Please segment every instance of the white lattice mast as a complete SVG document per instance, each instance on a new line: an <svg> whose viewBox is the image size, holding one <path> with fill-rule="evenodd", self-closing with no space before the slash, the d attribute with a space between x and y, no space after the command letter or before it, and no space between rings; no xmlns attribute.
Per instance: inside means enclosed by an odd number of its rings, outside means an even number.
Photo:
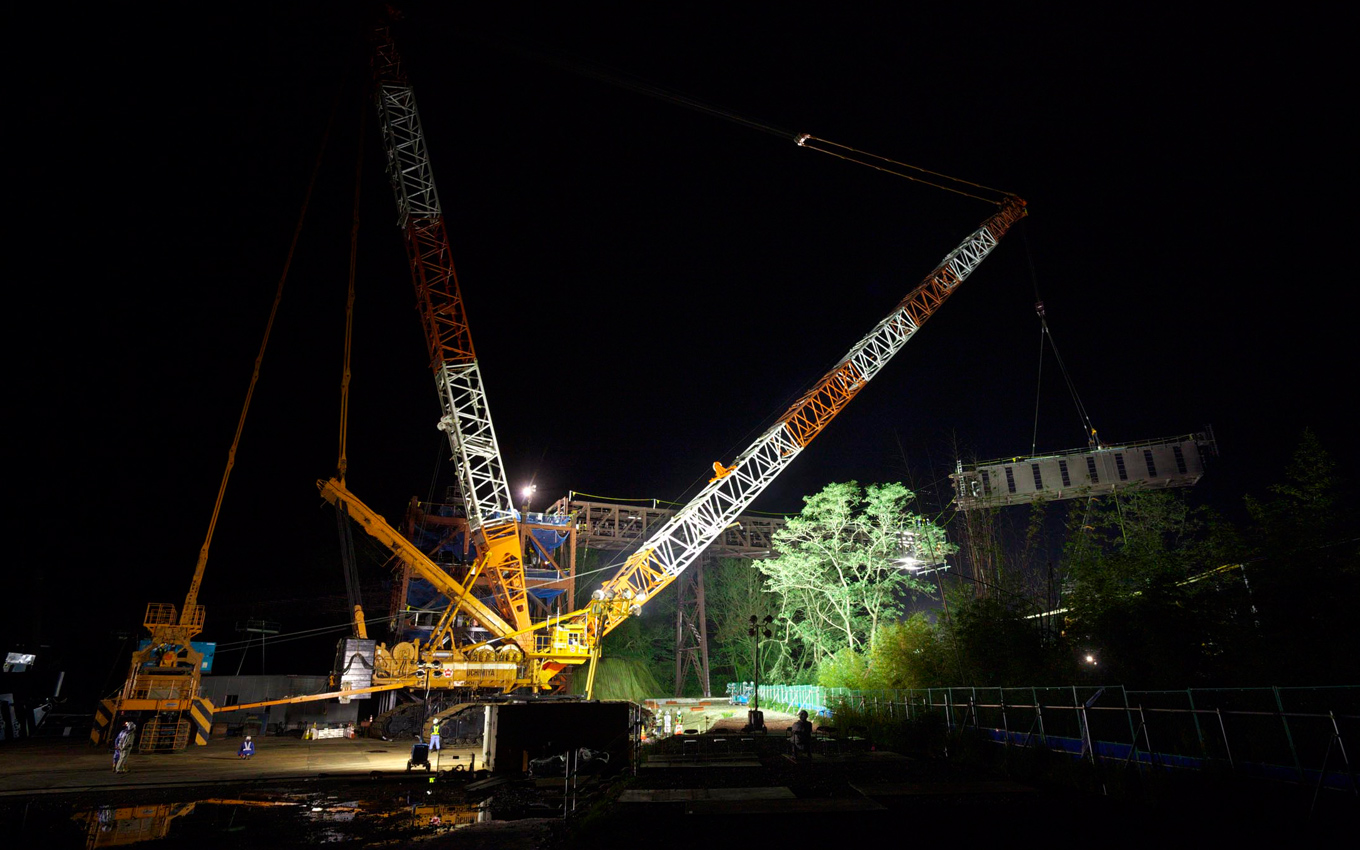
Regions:
<svg viewBox="0 0 1360 850"><path fill-rule="evenodd" d="M516 514L469 329L413 89L407 80L387 26L380 26L375 33L374 71L376 98L389 172L398 207L398 223L404 233L421 322L424 329L442 412L438 427L446 433L457 468L470 531L479 536L477 561L463 584L470 585L482 577L490 583L499 613L519 630L530 624Z"/></svg>

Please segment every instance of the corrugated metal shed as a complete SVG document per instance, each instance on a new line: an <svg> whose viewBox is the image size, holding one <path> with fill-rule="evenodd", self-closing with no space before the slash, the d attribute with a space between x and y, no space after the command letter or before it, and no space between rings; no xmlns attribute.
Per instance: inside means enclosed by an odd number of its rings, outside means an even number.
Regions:
<svg viewBox="0 0 1360 850"><path fill-rule="evenodd" d="M225 707L325 692L330 690L328 675L247 675L243 676L203 676L201 682L200 694L212 700L216 706ZM337 698L321 701L279 705L243 712L231 712L220 715L221 720L231 726L245 723L249 717L267 716L265 722L270 732L304 728L315 722L320 726L355 722L358 718L358 702L342 706Z"/></svg>

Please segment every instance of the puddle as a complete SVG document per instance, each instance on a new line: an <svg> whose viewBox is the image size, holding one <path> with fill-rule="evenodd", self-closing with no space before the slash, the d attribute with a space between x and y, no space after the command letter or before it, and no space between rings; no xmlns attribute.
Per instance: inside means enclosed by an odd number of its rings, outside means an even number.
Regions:
<svg viewBox="0 0 1360 850"><path fill-rule="evenodd" d="M169 837L176 820L194 815L202 807L246 807L294 810L297 804L290 802L214 798L195 801L124 806L105 805L77 812L71 819L84 829L86 848L126 845Z"/></svg>
<svg viewBox="0 0 1360 850"><path fill-rule="evenodd" d="M109 847L169 839L169 846L190 845L211 837L214 847L237 833L241 846L279 846L279 842L310 844L386 839L395 840L433 834L491 820L489 800L466 802L444 799L451 792L424 789L406 790L378 799L347 799L334 795L308 794L281 794L282 799L263 800L220 798L141 805L106 805L76 811L69 819L83 834L85 848ZM82 846L58 843L45 846Z"/></svg>

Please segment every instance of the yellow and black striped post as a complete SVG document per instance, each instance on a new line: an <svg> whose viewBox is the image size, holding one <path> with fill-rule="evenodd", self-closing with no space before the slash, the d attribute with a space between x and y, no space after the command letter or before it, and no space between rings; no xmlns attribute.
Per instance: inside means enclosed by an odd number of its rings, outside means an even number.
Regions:
<svg viewBox="0 0 1360 850"><path fill-rule="evenodd" d="M106 741L116 712L116 701L109 699L104 699L98 704L91 729L90 740L92 746L98 746Z"/></svg>
<svg viewBox="0 0 1360 850"><path fill-rule="evenodd" d="M205 697L196 697L192 702L189 714L193 731L193 741L195 745L203 746L207 745L210 735L215 707L211 700Z"/></svg>

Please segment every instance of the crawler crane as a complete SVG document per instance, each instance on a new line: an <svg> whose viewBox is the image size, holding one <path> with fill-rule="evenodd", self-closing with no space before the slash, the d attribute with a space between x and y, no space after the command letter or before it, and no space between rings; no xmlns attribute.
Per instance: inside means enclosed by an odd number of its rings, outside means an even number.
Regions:
<svg viewBox="0 0 1360 850"><path fill-rule="evenodd" d="M408 686L431 688L548 688L565 669L599 656L601 639L682 573L810 443L992 251L1009 228L1025 214L1025 203L1012 195L954 250L827 374L728 466L716 462L710 483L633 554L617 574L594 593L588 607L538 623L529 622L515 515L477 366L413 94L385 26L377 34L374 69L382 128L422 318L443 410L440 426L449 436L468 510L468 524L479 540L477 559L463 575L454 576L439 567L335 479L318 483L326 500L345 505L352 518L451 601L427 641L378 646L374 667L374 690ZM469 643L468 621L482 627L491 637ZM473 590L478 586L490 586L494 605L484 604ZM821 140L803 134L796 143L815 149ZM597 665L592 664L588 692Z"/></svg>
<svg viewBox="0 0 1360 850"><path fill-rule="evenodd" d="M351 518L451 601L427 641L379 645L375 651L373 684L392 686L513 689L547 687L539 652L540 636L530 618L520 531L474 348L415 97L386 24L375 30L373 60L376 106L420 314L442 412L438 425L448 438L464 500L468 532L476 542L476 560L458 575L449 574L359 500L338 477L317 483L324 499L343 506ZM558 658L585 658L583 627L557 626L545 638ZM486 630L500 645L467 647L470 625ZM490 603L479 598L478 591L489 592Z"/></svg>

